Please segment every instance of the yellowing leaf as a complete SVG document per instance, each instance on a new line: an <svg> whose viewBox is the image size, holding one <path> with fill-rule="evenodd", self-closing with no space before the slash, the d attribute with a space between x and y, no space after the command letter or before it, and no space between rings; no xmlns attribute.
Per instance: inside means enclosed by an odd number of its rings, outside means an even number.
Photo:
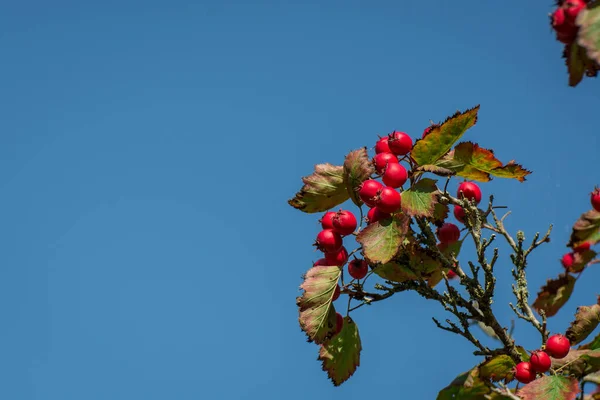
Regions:
<svg viewBox="0 0 600 400"><path fill-rule="evenodd" d="M360 353L362 349L361 342L357 326L351 318L348 316L344 318L344 324L341 332L336 335L330 340L321 346L318 359L322 362L322 369L327 372L329 377L335 386L339 386L353 375L360 363Z"/></svg>
<svg viewBox="0 0 600 400"><path fill-rule="evenodd" d="M411 216L432 217L434 216L435 206L438 202L437 198L439 191L436 186L436 180L424 178L410 188L402 192L402 210L404 214Z"/></svg>
<svg viewBox="0 0 600 400"><path fill-rule="evenodd" d="M524 400L575 400L580 391L579 385L577 379L556 375L552 375L550 376L544 376L535 380L518 390L517 395Z"/></svg>
<svg viewBox="0 0 600 400"><path fill-rule="evenodd" d="M357 191L360 185L374 173L374 168L368 156L366 147L351 152L347 155L343 166L344 170L344 180L349 197L357 206L361 206L363 203L359 196Z"/></svg>
<svg viewBox="0 0 600 400"><path fill-rule="evenodd" d="M592 209L592 210L583 213L573 226L571 236L568 245L570 247L575 247L585 242L589 242L592 246L600 241L600 212L596 211Z"/></svg>
<svg viewBox="0 0 600 400"><path fill-rule="evenodd" d="M326 211L346 201L349 197L344 180L344 166L336 166L328 164L320 164L315 166L315 171L312 175L302 178L304 185L294 198L287 202L293 207L307 213L314 213Z"/></svg>
<svg viewBox="0 0 600 400"><path fill-rule="evenodd" d="M374 223L369 225L357 235L356 239L363 247L365 258L371 263L387 263L397 254L399 248L409 229L410 218L403 214L396 214L392 218Z"/></svg>
<svg viewBox="0 0 600 400"><path fill-rule="evenodd" d="M508 383L513 380L514 375L513 370L516 364L509 355L498 355L486 361L479 367L480 371L480 375L482 379L489 379L495 382L501 381L502 380Z"/></svg>

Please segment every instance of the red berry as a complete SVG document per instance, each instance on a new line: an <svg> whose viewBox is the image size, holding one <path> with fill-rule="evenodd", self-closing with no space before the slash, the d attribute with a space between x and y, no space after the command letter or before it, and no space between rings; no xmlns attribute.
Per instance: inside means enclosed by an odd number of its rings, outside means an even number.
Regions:
<svg viewBox="0 0 600 400"><path fill-rule="evenodd" d="M459 198L463 198L471 200L474 199L477 205L481 201L482 195L481 191L478 185L472 182L463 182L458 186L457 197Z"/></svg>
<svg viewBox="0 0 600 400"><path fill-rule="evenodd" d="M423 140L426 137L433 128L431 125L430 127L428 127L423 131L422 138Z"/></svg>
<svg viewBox="0 0 600 400"><path fill-rule="evenodd" d="M365 260L361 259L353 259L348 265L348 271L351 277L355 279L363 279L367 275L368 271L368 264Z"/></svg>
<svg viewBox="0 0 600 400"><path fill-rule="evenodd" d="M454 271L450 270L448 270L447 275L446 273L448 279L453 279L457 277L457 275Z"/></svg>
<svg viewBox="0 0 600 400"><path fill-rule="evenodd" d="M570 44L574 42L577 36L577 29L575 28L567 28L570 29L563 32L564 31L557 31L556 37L559 42L566 44Z"/></svg>
<svg viewBox="0 0 600 400"><path fill-rule="evenodd" d="M357 222L356 218L352 212L345 210L341 210L334 214L333 221L333 230L344 236L351 234L356 230L357 226Z"/></svg>
<svg viewBox="0 0 600 400"><path fill-rule="evenodd" d="M454 206L454 208L453 212L455 217L459 222L464 223L466 218L465 212L463 208L459 206Z"/></svg>
<svg viewBox="0 0 600 400"><path fill-rule="evenodd" d="M322 258L318 260L312 265L315 266L329 266L328 262L327 262L326 258Z"/></svg>
<svg viewBox="0 0 600 400"><path fill-rule="evenodd" d="M388 163L399 163L398 159L395 154L389 153L380 153L375 155L373 159L373 163L378 174L382 174Z"/></svg>
<svg viewBox="0 0 600 400"><path fill-rule="evenodd" d="M570 343L569 339L565 336L561 334L556 334L547 339L545 351L552 357L557 359L561 359L565 357L569 353L570 347Z"/></svg>
<svg viewBox="0 0 600 400"><path fill-rule="evenodd" d="M336 285L332 299L332 301L336 301L340 296L341 292L341 289L339 285L340 284Z"/></svg>
<svg viewBox="0 0 600 400"><path fill-rule="evenodd" d="M515 373L515 378L520 382L526 384L531 382L536 379L536 373L531 366L530 362L521 362L516 365L514 373Z"/></svg>
<svg viewBox="0 0 600 400"><path fill-rule="evenodd" d="M560 7L556 9L552 15L551 20L552 18L552 25L555 29L565 24L565 13L564 9Z"/></svg>
<svg viewBox="0 0 600 400"><path fill-rule="evenodd" d="M381 183L375 180L370 179L363 182L360 186L358 192L360 199L366 204L370 207L374 207L376 204L376 197L378 192L383 186Z"/></svg>
<svg viewBox="0 0 600 400"><path fill-rule="evenodd" d="M567 253L562 257L561 262L562 264L565 269L568 270L573 266L574 262L574 254L572 253Z"/></svg>
<svg viewBox="0 0 600 400"><path fill-rule="evenodd" d="M317 248L325 253L336 252L341 248L343 243L342 238L339 234L331 229L325 229L320 232L317 236L316 243Z"/></svg>
<svg viewBox="0 0 600 400"><path fill-rule="evenodd" d="M393 188L387 186L383 186L378 193L376 203L376 207L382 211L388 213L393 213L397 211L401 208L401 196L399 192Z"/></svg>
<svg viewBox="0 0 600 400"><path fill-rule="evenodd" d="M397 163L388 163L383 173L382 178L384 184L393 188L398 188L402 186L407 180L408 176L406 169L401 164Z"/></svg>
<svg viewBox="0 0 600 400"><path fill-rule="evenodd" d="M387 219L391 217L391 214L383 212L376 207L372 208L371 208L367 214L367 222L368 224L375 223L375 222Z"/></svg>
<svg viewBox="0 0 600 400"><path fill-rule="evenodd" d="M591 243L587 241L586 241L573 248L574 252L579 253L583 253L591 249Z"/></svg>
<svg viewBox="0 0 600 400"><path fill-rule="evenodd" d="M459 240L460 236L460 231L458 227L454 224L450 223L446 223L437 229L437 234L438 238L442 243L451 244Z"/></svg>
<svg viewBox="0 0 600 400"><path fill-rule="evenodd" d="M332 229L334 228L333 223L333 217L336 213L332 211L326 212L319 221L321 224L323 229Z"/></svg>
<svg viewBox="0 0 600 400"><path fill-rule="evenodd" d="M340 333L342 329L344 324L344 320L343 316L339 313L336 313L336 328L335 333L336 335Z"/></svg>
<svg viewBox="0 0 600 400"><path fill-rule="evenodd" d="M539 350L535 351L531 354L530 360L531 368L535 371L541 373L545 373L550 369L551 365L551 360L547 353L543 351Z"/></svg>
<svg viewBox="0 0 600 400"><path fill-rule="evenodd" d="M342 266L347 262L348 258L348 253L344 246L341 249L335 252L326 252L325 255L325 259L326 261L328 266Z"/></svg>
<svg viewBox="0 0 600 400"><path fill-rule="evenodd" d="M593 192L591 194L591 202L592 206L596 211L600 212L600 189L596 188L595 188Z"/></svg>
<svg viewBox="0 0 600 400"><path fill-rule="evenodd" d="M393 131L388 137L388 144L391 151L393 153L396 155L406 155L411 151L413 144L412 140L410 136L403 132Z"/></svg>
<svg viewBox="0 0 600 400"><path fill-rule="evenodd" d="M575 21L578 15L582 10L586 8L586 2L583 0L567 0L563 5L565 12L565 21L571 25L575 25Z"/></svg>
<svg viewBox="0 0 600 400"><path fill-rule="evenodd" d="M388 144L388 136L381 138L376 142L375 149L376 154L385 153L390 153L391 151Z"/></svg>

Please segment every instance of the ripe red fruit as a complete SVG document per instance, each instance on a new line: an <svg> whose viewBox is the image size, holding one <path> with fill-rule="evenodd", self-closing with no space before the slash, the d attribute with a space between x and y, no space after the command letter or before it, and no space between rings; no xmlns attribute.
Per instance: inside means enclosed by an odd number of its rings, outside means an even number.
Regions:
<svg viewBox="0 0 600 400"><path fill-rule="evenodd" d="M328 262L327 262L326 258L322 258L318 260L312 265L315 266L329 266Z"/></svg>
<svg viewBox="0 0 600 400"><path fill-rule="evenodd" d="M515 374L515 378L520 382L526 384L531 382L536 379L536 373L531 366L530 362L521 362L516 365L514 372Z"/></svg>
<svg viewBox="0 0 600 400"><path fill-rule="evenodd" d="M433 128L433 126L430 126L428 127L423 131L422 138L423 139L428 135Z"/></svg>
<svg viewBox="0 0 600 400"><path fill-rule="evenodd" d="M451 244L459 240L460 236L460 231L458 227L454 224L450 223L446 223L437 229L437 235L440 242L447 244Z"/></svg>
<svg viewBox="0 0 600 400"><path fill-rule="evenodd" d="M411 151L413 144L412 140L410 136L403 132L393 131L388 137L388 144L391 151L393 153L396 155L406 155Z"/></svg>
<svg viewBox="0 0 600 400"><path fill-rule="evenodd" d="M568 270L573 266L574 262L574 254L572 253L567 253L565 254L564 254L561 260L561 262L563 266L566 270Z"/></svg>
<svg viewBox="0 0 600 400"><path fill-rule="evenodd" d="M363 182L360 186L358 192L360 199L366 204L370 207L374 207L376 204L376 197L378 192L383 186L381 183L375 180L370 179Z"/></svg>
<svg viewBox="0 0 600 400"><path fill-rule="evenodd" d="M319 221L320 222L323 229L333 229L333 217L336 213L332 211L326 212Z"/></svg>
<svg viewBox="0 0 600 400"><path fill-rule="evenodd" d="M340 333L343 327L344 322L344 318L343 317L340 313L336 313L336 328L335 333L336 335Z"/></svg>
<svg viewBox="0 0 600 400"><path fill-rule="evenodd" d="M390 153L391 151L388 144L388 136L381 138L376 142L375 149L376 154L385 153Z"/></svg>
<svg viewBox="0 0 600 400"><path fill-rule="evenodd" d="M450 270L448 270L447 275L446 273L448 279L453 279L457 277L457 275L454 271Z"/></svg>
<svg viewBox="0 0 600 400"><path fill-rule="evenodd" d="M365 260L361 259L353 259L348 265L348 271L351 277L357 279L363 279L367 275L368 271L368 264Z"/></svg>
<svg viewBox="0 0 600 400"><path fill-rule="evenodd" d="M398 188L402 186L408 179L408 175L406 169L401 164L397 163L388 163L383 173L382 178L384 184L390 187L394 188Z"/></svg>
<svg viewBox="0 0 600 400"><path fill-rule="evenodd" d="M317 236L316 242L315 244L318 249L326 253L337 252L341 248L343 243L342 238L339 234L331 229L323 229Z"/></svg>
<svg viewBox="0 0 600 400"><path fill-rule="evenodd" d="M579 253L583 253L591 249L591 243L586 241L573 248L574 252Z"/></svg>
<svg viewBox="0 0 600 400"><path fill-rule="evenodd" d="M382 211L388 213L393 213L397 211L401 208L401 196L399 192L393 188L385 186L379 190L376 199L376 207Z"/></svg>
<svg viewBox="0 0 600 400"><path fill-rule="evenodd" d="M464 223L466 218L465 212L463 208L459 206L454 206L454 208L453 213L455 217L459 222Z"/></svg>
<svg viewBox="0 0 600 400"><path fill-rule="evenodd" d="M545 351L552 357L557 359L561 359L565 357L569 353L570 347L570 343L569 339L565 336L561 334L556 334L548 338L546 345Z"/></svg>
<svg viewBox="0 0 600 400"><path fill-rule="evenodd" d="M395 154L389 153L380 153L375 155L373 159L373 163L378 174L382 174L388 163L399 163L398 159Z"/></svg>
<svg viewBox="0 0 600 400"><path fill-rule="evenodd" d="M357 222L356 218L353 213L347 210L341 210L334 214L333 221L333 230L340 234L344 236L351 234L356 230L357 226Z"/></svg>
<svg viewBox="0 0 600 400"><path fill-rule="evenodd" d="M535 371L540 373L544 373L549 370L551 366L551 362L550 358L546 352L540 350L534 351L531 355L530 360L531 368Z"/></svg>
<svg viewBox="0 0 600 400"><path fill-rule="evenodd" d="M337 284L332 297L332 301L336 301L340 296L341 292L341 288L340 288L339 284Z"/></svg>
<svg viewBox="0 0 600 400"><path fill-rule="evenodd" d="M369 210L367 214L367 222L368 224L375 223L375 222L387 219L391 217L391 214L383 212L376 207L374 207Z"/></svg>
<svg viewBox="0 0 600 400"><path fill-rule="evenodd" d="M478 185L472 182L463 182L458 186L457 197L459 198L463 198L471 200L475 199L476 205L481 201L482 195L481 191Z"/></svg>
<svg viewBox="0 0 600 400"><path fill-rule="evenodd" d="M341 249L335 252L326 252L325 255L326 265L331 266L342 266L347 262L348 258L348 253L344 246Z"/></svg>
<svg viewBox="0 0 600 400"><path fill-rule="evenodd" d="M559 7L554 12L551 17L552 21L552 26L556 29L564 25L566 20L565 15L565 11L564 9Z"/></svg>
<svg viewBox="0 0 600 400"><path fill-rule="evenodd" d="M567 0L563 5L565 16L565 21L571 25L575 25L575 21L578 15L582 10L586 8L586 2L583 0Z"/></svg>
<svg viewBox="0 0 600 400"><path fill-rule="evenodd" d="M596 211L600 212L600 189L596 188L595 188L593 192L591 194L591 202L592 206Z"/></svg>

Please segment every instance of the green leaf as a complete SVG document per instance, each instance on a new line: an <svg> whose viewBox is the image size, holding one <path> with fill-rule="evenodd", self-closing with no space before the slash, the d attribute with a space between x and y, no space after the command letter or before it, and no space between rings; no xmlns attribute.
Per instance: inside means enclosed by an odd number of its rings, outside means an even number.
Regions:
<svg viewBox="0 0 600 400"><path fill-rule="evenodd" d="M586 52L584 48L580 46L576 43L571 43L566 46L566 62L569 75L569 86L574 87L578 85L583 78L584 74L586 70Z"/></svg>
<svg viewBox="0 0 600 400"><path fill-rule="evenodd" d="M287 202L293 207L307 213L314 213L326 211L342 203L348 199L349 195L344 182L344 166L335 166L327 163L315 165L315 171L312 175L302 178L304 185L294 198Z"/></svg>
<svg viewBox="0 0 600 400"><path fill-rule="evenodd" d="M513 380L514 376L513 369L516 364L509 355L498 355L486 361L479 367L480 371L480 375L482 379L489 379L495 382L503 380L507 383Z"/></svg>
<svg viewBox="0 0 600 400"><path fill-rule="evenodd" d="M530 360L530 356L526 349L521 346L516 346L516 349L520 356L522 361L526 361L529 362Z"/></svg>
<svg viewBox="0 0 600 400"><path fill-rule="evenodd" d="M418 279L418 276L407 266L393 261L383 264L379 265L373 269L373 272L382 278L389 281L398 282L403 282Z"/></svg>
<svg viewBox="0 0 600 400"><path fill-rule="evenodd" d="M553 375L551 376L544 376L526 385L519 390L516 394L524 400L575 400L580 390L577 379L561 376Z"/></svg>
<svg viewBox="0 0 600 400"><path fill-rule="evenodd" d="M457 399L464 400L483 400L485 395L491 393L491 389L486 384L479 376L479 368L474 369L463 373L456 377L450 385L443 389L438 393L437 400L453 400Z"/></svg>
<svg viewBox="0 0 600 400"><path fill-rule="evenodd" d="M515 179L521 182L525 181L525 177L531 173L518 164L511 161L505 165L496 158L492 150L482 148L477 144L470 142L462 142L456 146L454 150L450 152L435 164L441 167L454 171L457 175L468 179L485 182L490 181L492 176Z"/></svg>
<svg viewBox="0 0 600 400"><path fill-rule="evenodd" d="M439 176L445 177L452 176L456 174L456 172L446 168L441 167L437 165L422 165L414 170L420 173L426 172L430 172L435 174Z"/></svg>
<svg viewBox="0 0 600 400"><path fill-rule="evenodd" d="M407 216L434 217L435 206L438 202L437 198L439 191L436 185L436 180L426 178L422 179L410 188L402 192L402 210Z"/></svg>
<svg viewBox="0 0 600 400"><path fill-rule="evenodd" d="M590 211L583 213L573 226L571 236L568 245L570 247L575 247L587 241L592 245L600 242L600 212L591 209Z"/></svg>
<svg viewBox="0 0 600 400"><path fill-rule="evenodd" d="M567 330L566 335L570 341L572 346L578 344L584 340L593 332L600 322L600 304L595 304L591 306L582 306L578 307L575 315L575 319Z"/></svg>
<svg viewBox="0 0 600 400"><path fill-rule="evenodd" d="M600 369L600 350L591 350L587 349L583 350L579 349L571 349L565 358L559 359L551 358L552 362L552 368L556 369L565 367L563 368L569 373L573 375L581 376L599 371Z"/></svg>
<svg viewBox="0 0 600 400"><path fill-rule="evenodd" d="M365 146L364 148L352 151L346 156L343 167L344 169L344 180L349 197L359 208L363 203L358 194L358 187L373 174L375 170L368 156L367 149Z"/></svg>
<svg viewBox="0 0 600 400"><path fill-rule="evenodd" d="M432 217L427 219L432 223L437 226L441 226L445 221L448 217L449 211L449 207L447 204L443 204L438 202L436 202L434 208L434 212Z"/></svg>
<svg viewBox="0 0 600 400"><path fill-rule="evenodd" d="M566 302L567 302L571 295L576 281L574 277L566 273L561 275L557 278L548 280L545 286L542 287L533 305L536 311L545 310L547 318L548 317L554 316Z"/></svg>
<svg viewBox="0 0 600 400"><path fill-rule="evenodd" d="M577 23L580 27L578 34L577 43L581 46L586 49L587 55L588 58L593 60L598 63L600 63L600 7L598 7L599 3L597 3L593 6L588 6L588 8L582 11L577 18Z"/></svg>
<svg viewBox="0 0 600 400"><path fill-rule="evenodd" d="M586 344L579 347L581 349L585 349L600 350L600 334L598 334L591 342Z"/></svg>
<svg viewBox="0 0 600 400"><path fill-rule="evenodd" d="M322 369L327 372L329 377L335 386L339 386L353 375L360 363L360 353L362 349L361 342L357 326L351 318L348 316L344 318L344 324L341 332L333 337L332 339L321 346L318 359L322 362Z"/></svg>
<svg viewBox="0 0 600 400"><path fill-rule="evenodd" d="M443 124L434 127L426 137L416 142L411 152L411 156L419 166L431 165L435 165L437 160L444 156L452 147L456 141L458 141L467 130L476 124L479 105L463 112L457 112L446 120Z"/></svg>
<svg viewBox="0 0 600 400"><path fill-rule="evenodd" d="M403 214L396 214L392 218L374 223L369 225L357 235L356 239L363 247L363 251L366 259L371 263L387 263L397 254L400 246L409 229L410 218Z"/></svg>
<svg viewBox="0 0 600 400"><path fill-rule="evenodd" d="M336 266L314 266L305 275L303 284L299 287L305 291L301 296L297 298L297 304L299 308L299 322L302 330L307 334L309 343L313 341L318 344L321 344L328 340L335 332L336 320L336 313L332 303L334 292L341 274L341 269Z"/></svg>

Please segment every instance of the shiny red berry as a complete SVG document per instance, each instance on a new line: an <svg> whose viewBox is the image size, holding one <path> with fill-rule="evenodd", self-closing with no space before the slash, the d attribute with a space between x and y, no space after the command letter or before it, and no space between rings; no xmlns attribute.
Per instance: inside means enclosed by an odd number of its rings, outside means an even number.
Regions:
<svg viewBox="0 0 600 400"><path fill-rule="evenodd" d="M371 224L376 222L379 221L387 219L391 217L391 214L383 212L376 207L374 207L369 210L367 214L367 224Z"/></svg>
<svg viewBox="0 0 600 400"><path fill-rule="evenodd" d="M329 264L327 262L326 258L322 258L313 263L313 266L329 266Z"/></svg>
<svg viewBox="0 0 600 400"><path fill-rule="evenodd" d="M577 253L583 253L591 249L591 243L587 241L586 241L573 248L573 251Z"/></svg>
<svg viewBox="0 0 600 400"><path fill-rule="evenodd" d="M546 345L545 351L554 358L559 359L566 357L570 350L570 343L569 339L565 336L561 334L556 334L548 338Z"/></svg>
<svg viewBox="0 0 600 400"><path fill-rule="evenodd" d="M359 187L358 193L361 200L370 207L374 207L376 204L376 197L379 190L384 186L380 182L375 180L370 179L363 182Z"/></svg>
<svg viewBox="0 0 600 400"><path fill-rule="evenodd" d="M531 366L530 362L521 362L517 364L514 371L515 377L519 382L526 384L531 382L536 379L536 373Z"/></svg>
<svg viewBox="0 0 600 400"><path fill-rule="evenodd" d="M336 301L340 296L341 292L341 289L339 285L340 284L336 285L333 296L332 297L332 301Z"/></svg>
<svg viewBox="0 0 600 400"><path fill-rule="evenodd" d="M342 238L340 234L331 229L323 229L317 236L316 242L315 244L318 249L326 253L336 252L341 249L343 243Z"/></svg>
<svg viewBox="0 0 600 400"><path fill-rule="evenodd" d="M447 275L446 273L448 279L453 279L457 277L457 275L454 271L450 270L448 270Z"/></svg>
<svg viewBox="0 0 600 400"><path fill-rule="evenodd" d="M551 360L547 353L543 351L539 350L538 351L534 351L531 355L530 359L530 363L533 370L540 373L545 373L550 369L551 365Z"/></svg>
<svg viewBox="0 0 600 400"><path fill-rule="evenodd" d="M396 155L406 155L412 150L413 142L410 136L403 132L395 131L388 136L388 144L391 151L393 153Z"/></svg>
<svg viewBox="0 0 600 400"><path fill-rule="evenodd" d="M474 199L477 205L481 201L482 197L481 191L478 185L472 182L462 182L459 186L457 192L457 196L460 200L464 197L466 199L472 200Z"/></svg>
<svg viewBox="0 0 600 400"><path fill-rule="evenodd" d="M460 236L460 231L458 227L454 224L450 223L446 223L437 229L437 236L441 243L450 244L454 243L459 240Z"/></svg>
<svg viewBox="0 0 600 400"><path fill-rule="evenodd" d="M378 174L382 174L388 164L393 163L399 163L397 156L391 153L380 153L375 155L373 159L373 163Z"/></svg>
<svg viewBox="0 0 600 400"><path fill-rule="evenodd" d="M375 150L376 154L385 153L390 153L391 151L388 144L388 137L386 136L384 137L379 139L376 144L375 146Z"/></svg>
<svg viewBox="0 0 600 400"><path fill-rule="evenodd" d="M333 217L336 213L332 211L326 212L319 221L320 222L323 229L333 229Z"/></svg>
<svg viewBox="0 0 600 400"><path fill-rule="evenodd" d="M344 266L348 259L348 253L345 247L342 246L341 249L335 252L329 252L325 253L325 259L328 266Z"/></svg>
<svg viewBox="0 0 600 400"><path fill-rule="evenodd" d="M394 188L398 188L402 186L406 182L408 178L408 174L405 168L401 164L397 163L388 163L383 173L382 178L384 184L390 187Z"/></svg>
<svg viewBox="0 0 600 400"><path fill-rule="evenodd" d="M592 206L596 211L600 212L600 189L596 188L595 189L591 194L591 202Z"/></svg>
<svg viewBox="0 0 600 400"><path fill-rule="evenodd" d="M350 261L348 265L348 271L351 277L355 279L363 279L367 275L368 271L368 264L365 260L361 259L355 259Z"/></svg>
<svg viewBox="0 0 600 400"><path fill-rule="evenodd" d="M337 232L343 236L352 234L356 230L357 226L357 222L356 218L353 213L347 210L341 210L334 214L332 220L333 226L333 230Z"/></svg>
<svg viewBox="0 0 600 400"><path fill-rule="evenodd" d="M383 186L377 194L376 207L382 211L388 213L394 213L401 209L401 196L399 192L395 189L387 186Z"/></svg>
<svg viewBox="0 0 600 400"><path fill-rule="evenodd" d="M342 315L340 313L336 313L336 324L335 333L336 335L340 333L343 328L344 323L344 319Z"/></svg>
<svg viewBox="0 0 600 400"><path fill-rule="evenodd" d="M465 223L466 216L465 212L463 208L459 206L454 206L453 214L458 221L462 223Z"/></svg>
<svg viewBox="0 0 600 400"><path fill-rule="evenodd" d="M561 262L563 266L566 270L568 270L573 266L574 262L574 254L572 253L567 253L565 254L564 254L561 260Z"/></svg>

